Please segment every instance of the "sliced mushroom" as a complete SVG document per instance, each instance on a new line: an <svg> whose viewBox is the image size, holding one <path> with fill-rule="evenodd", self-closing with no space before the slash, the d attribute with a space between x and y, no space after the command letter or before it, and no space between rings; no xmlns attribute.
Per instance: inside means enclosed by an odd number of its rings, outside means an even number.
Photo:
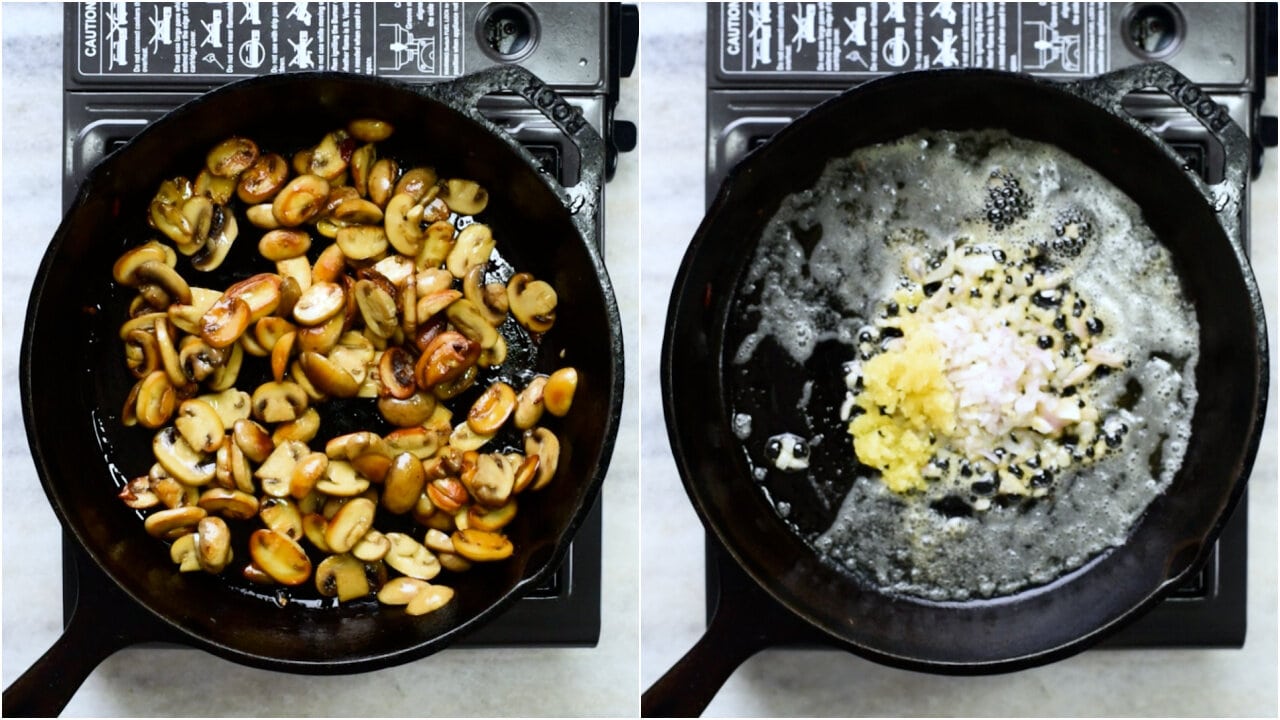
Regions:
<svg viewBox="0 0 1280 720"><path fill-rule="evenodd" d="M243 362L244 353L242 347L237 344L230 347L227 351L228 355L226 361L215 369L211 377L207 379L206 385L211 390L219 392L234 390L234 385L238 378Z"/></svg>
<svg viewBox="0 0 1280 720"><path fill-rule="evenodd" d="M340 312L321 325L310 327L299 328L296 343L300 352L312 352L324 355L331 351L337 344L343 332L343 327L345 323L345 315Z"/></svg>
<svg viewBox="0 0 1280 720"><path fill-rule="evenodd" d="M430 388L438 384L456 379L476 364L481 347L458 332L449 331L438 334L424 350L416 365L415 370L418 386L422 388Z"/></svg>
<svg viewBox="0 0 1280 720"><path fill-rule="evenodd" d="M200 492L198 488L186 485L173 478L157 463L150 474L153 489L157 497L164 506L171 509L198 505ZM157 467L161 471L159 476L155 471Z"/></svg>
<svg viewBox="0 0 1280 720"><path fill-rule="evenodd" d="M470 506L468 510L468 527L484 531L493 532L499 531L513 520L517 510L516 502L513 498L497 508L487 508L477 505Z"/></svg>
<svg viewBox="0 0 1280 720"><path fill-rule="evenodd" d="M323 453L317 452L310 452L298 460L289 477L288 492L293 498L301 499L310 494L321 478L325 476L330 459Z"/></svg>
<svg viewBox="0 0 1280 720"><path fill-rule="evenodd" d="M368 197L368 181L373 166L377 160L377 149L373 144L365 144L355 150L352 154L349 166L353 186L361 197Z"/></svg>
<svg viewBox="0 0 1280 720"><path fill-rule="evenodd" d="M295 540L300 540L303 536L302 516L297 507L289 498L275 497L267 497L260 503L259 516L265 525L272 530Z"/></svg>
<svg viewBox="0 0 1280 720"><path fill-rule="evenodd" d="M444 199L452 211L462 215L474 215L480 213L486 208L488 200L488 192L475 181L454 178L445 181L444 186L440 192L440 197Z"/></svg>
<svg viewBox="0 0 1280 720"><path fill-rule="evenodd" d="M377 225L384 222L384 212L378 205L357 196L345 198L336 204L331 210L328 218L338 229L351 226Z"/></svg>
<svg viewBox="0 0 1280 720"><path fill-rule="evenodd" d="M262 236L258 246L260 254L268 260L276 262L304 256L311 246L311 237L306 231L294 229L276 229L268 232Z"/></svg>
<svg viewBox="0 0 1280 720"><path fill-rule="evenodd" d="M274 579L254 563L251 562L242 569L242 577L252 583L260 585L271 585L275 583Z"/></svg>
<svg viewBox="0 0 1280 720"><path fill-rule="evenodd" d="M320 416L314 407L310 407L296 420L278 425L271 436L274 444L279 444L289 440L307 443L314 439L319 430L320 424Z"/></svg>
<svg viewBox="0 0 1280 720"><path fill-rule="evenodd" d="M386 232L382 226L368 225L359 225L339 228L335 240L337 245L346 257L353 260L363 260L375 258L379 258L385 254L388 246L388 240Z"/></svg>
<svg viewBox="0 0 1280 720"><path fill-rule="evenodd" d="M311 512L303 515L303 532L308 541L319 550L327 553L331 551L325 539L325 534L327 527L328 521L322 514Z"/></svg>
<svg viewBox="0 0 1280 720"><path fill-rule="evenodd" d="M390 542L384 534L374 529L370 529L360 541L351 550L352 555L365 562L376 562L382 560L390 550Z"/></svg>
<svg viewBox="0 0 1280 720"><path fill-rule="evenodd" d="M217 451L222 445L225 439L226 431L217 412L213 407L201 400L192 398L185 401L178 407L178 415L174 422L175 427L190 447L201 453L209 453Z"/></svg>
<svg viewBox="0 0 1280 720"><path fill-rule="evenodd" d="M197 554L196 543L197 537L195 533L187 533L175 539L170 547L170 556L172 561L179 566L179 572L192 572L201 570L201 565Z"/></svg>
<svg viewBox="0 0 1280 720"><path fill-rule="evenodd" d="M419 391L404 399L389 397L379 398L377 405L379 411L383 418L393 425L399 428L410 428L423 425L434 413L436 406L436 400L432 395Z"/></svg>
<svg viewBox="0 0 1280 720"><path fill-rule="evenodd" d="M517 454L513 454L513 461L517 463L512 491L514 495L522 492L536 480L541 458L536 454L532 454L521 457Z"/></svg>
<svg viewBox="0 0 1280 720"><path fill-rule="evenodd" d="M275 216L272 202L264 202L264 203L253 205L247 208L245 212L246 218L253 225L258 228L266 230L272 230L281 227L281 223Z"/></svg>
<svg viewBox="0 0 1280 720"><path fill-rule="evenodd" d="M447 477L433 480L426 486L426 494L431 503L438 509L447 514L453 514L469 502L470 498L464 485L454 477Z"/></svg>
<svg viewBox="0 0 1280 720"><path fill-rule="evenodd" d="M152 448L156 459L170 475L185 484L194 487L205 485L213 480L215 472L215 463L195 450L182 438L174 427L170 426L159 431L153 439Z"/></svg>
<svg viewBox="0 0 1280 720"><path fill-rule="evenodd" d="M455 553L438 553L437 557L443 567L451 572L460 573L470 570L472 566L470 562Z"/></svg>
<svg viewBox="0 0 1280 720"><path fill-rule="evenodd" d="M516 273L508 282L507 289L510 312L524 328L536 333L544 333L550 330L554 323L557 298L554 288L544 281L536 280L528 273Z"/></svg>
<svg viewBox="0 0 1280 720"><path fill-rule="evenodd" d="M183 339L178 354L178 360L182 370L186 377L195 382L202 382L210 377L227 362L231 352L225 349L212 348L198 336L188 336Z"/></svg>
<svg viewBox="0 0 1280 720"><path fill-rule="evenodd" d="M474 466L465 468L460 478L472 497L479 503L489 508L497 508L506 504L510 498L514 485L516 467L505 455L494 453L477 455Z"/></svg>
<svg viewBox="0 0 1280 720"><path fill-rule="evenodd" d="M311 563L302 547L294 540L284 535L269 529L258 529L250 536L249 548L254 564L278 583L289 586L301 585L310 577L312 568Z"/></svg>
<svg viewBox="0 0 1280 720"><path fill-rule="evenodd" d="M222 572L230 561L232 557L231 542L231 532L223 518L206 516L198 522L196 536L196 553L200 567L207 572L215 574Z"/></svg>
<svg viewBox="0 0 1280 720"><path fill-rule="evenodd" d="M210 513L237 520L245 520L253 517L258 514L259 506L258 500L254 495L239 490L223 488L212 488L201 493L196 505Z"/></svg>
<svg viewBox="0 0 1280 720"><path fill-rule="evenodd" d="M477 433L468 423L464 421L455 426L449 437L449 445L462 452L475 451L482 447L492 439L492 434Z"/></svg>
<svg viewBox="0 0 1280 720"><path fill-rule="evenodd" d="M246 392L231 388L218 393L202 395L197 398L212 407L218 415L224 428L233 428L238 420L247 419L251 412L251 396Z"/></svg>
<svg viewBox="0 0 1280 720"><path fill-rule="evenodd" d="M489 323L477 307L465 298L460 298L446 308L446 314L449 320L459 332L479 345L481 349L491 348L498 342L499 336L494 326Z"/></svg>
<svg viewBox="0 0 1280 720"><path fill-rule="evenodd" d="M213 174L207 168L200 171L193 185L193 194L203 195L209 198L217 205L225 205L236 192L237 180L233 177L220 177Z"/></svg>
<svg viewBox="0 0 1280 720"><path fill-rule="evenodd" d="M268 201L283 188L288 178L289 170L287 161L280 155L273 153L267 153L259 156L240 176L236 189L237 196L246 204L255 205Z"/></svg>
<svg viewBox="0 0 1280 720"><path fill-rule="evenodd" d="M440 572L441 567L435 556L424 546L410 536L402 533L385 533L392 546L384 560L389 566L407 576L421 580L430 580Z"/></svg>
<svg viewBox="0 0 1280 720"><path fill-rule="evenodd" d="M114 280L119 284L131 287L141 284L141 280L137 277L137 273L141 266L149 262L157 262L173 267L176 263L176 255L172 263L168 259L168 253L173 253L170 248L166 254L166 247L155 240L130 249L120 256L113 266L112 275Z"/></svg>
<svg viewBox="0 0 1280 720"><path fill-rule="evenodd" d="M225 348L236 342L249 327L251 313L248 305L242 299L235 297L228 297L224 295L201 317L199 331L206 343L215 348Z"/></svg>
<svg viewBox="0 0 1280 720"><path fill-rule="evenodd" d="M395 186L393 194L409 194L417 202L429 196L438 193L436 185L438 179L435 170L429 167L418 167L405 172Z"/></svg>
<svg viewBox="0 0 1280 720"><path fill-rule="evenodd" d="M486 285L482 285L485 273L485 267L482 263L470 267L463 279L463 295L479 312L486 322L496 328L506 320L507 315L505 286L501 294L503 306L501 310L489 305L489 299L494 294L485 292Z"/></svg>
<svg viewBox="0 0 1280 720"><path fill-rule="evenodd" d="M272 436L259 423L246 418L237 420L232 426L232 433L234 442L249 460L259 464L264 463L276 449L276 444Z"/></svg>
<svg viewBox="0 0 1280 720"><path fill-rule="evenodd" d="M175 246L178 252L186 256L190 256L201 250L207 240L213 219L214 204L211 198L202 195L189 198L181 204L181 215L186 231L185 235L178 238L174 238Z"/></svg>
<svg viewBox="0 0 1280 720"><path fill-rule="evenodd" d="M513 413L517 403L516 393L508 384L495 380L473 404L467 416L467 423L473 431L479 435L494 435Z"/></svg>
<svg viewBox="0 0 1280 720"><path fill-rule="evenodd" d="M308 398L304 391L295 383L287 381L283 382L271 382L261 384L254 392L252 398L253 416L263 422L272 423L292 421L301 415L308 406Z"/></svg>
<svg viewBox="0 0 1280 720"><path fill-rule="evenodd" d="M369 594L371 590L365 571L364 564L356 558L345 554L329 556L316 567L315 584L320 594L327 597L337 596L339 602L345 602L363 597Z"/></svg>
<svg viewBox="0 0 1280 720"><path fill-rule="evenodd" d="M308 171L318 176L330 181L336 180L347 168L351 155L354 150L355 142L345 130L337 130L326 134L319 144L311 152Z"/></svg>
<svg viewBox="0 0 1280 720"><path fill-rule="evenodd" d="M335 397L354 397L359 390L360 384L351 374L339 366L330 358L315 352L308 352L301 353L299 360L302 369L310 383L320 392Z"/></svg>
<svg viewBox="0 0 1280 720"><path fill-rule="evenodd" d="M527 430L535 426L541 418L544 410L543 393L548 376L539 375L534 377L524 389L517 395L517 403L514 415L514 425L521 430Z"/></svg>
<svg viewBox="0 0 1280 720"><path fill-rule="evenodd" d="M177 395L164 370L156 370L135 384L136 393L129 393L136 398L132 404L132 414L138 424L149 429L156 429L165 425L174 412ZM130 403L126 399L126 413Z"/></svg>
<svg viewBox="0 0 1280 720"><path fill-rule="evenodd" d="M150 477L143 475L128 481L117 496L129 507L135 509L149 509L159 504L160 500L153 490Z"/></svg>
<svg viewBox="0 0 1280 720"><path fill-rule="evenodd" d="M275 498L284 498L290 495L292 477L296 466L303 457L308 455L310 451L305 444L294 441L287 441L276 448L253 474L262 481L263 493Z"/></svg>
<svg viewBox="0 0 1280 720"><path fill-rule="evenodd" d="M368 143L380 142L389 138L393 132L393 126L385 121L372 118L362 118L348 122L347 131L358 140Z"/></svg>
<svg viewBox="0 0 1280 720"><path fill-rule="evenodd" d="M325 323L346 308L347 300L343 286L333 282L323 281L315 283L302 293L293 309L293 318L302 325L312 327Z"/></svg>
<svg viewBox="0 0 1280 720"><path fill-rule="evenodd" d="M270 363L273 381L280 382L285 380L288 370L290 361L293 355L294 348L297 343L297 331L291 331L282 336L275 342L270 355Z"/></svg>
<svg viewBox="0 0 1280 720"><path fill-rule="evenodd" d="M285 318L273 316L268 316L262 318L255 323L253 329L253 335L258 344L269 353L273 350L275 346L284 335L295 332L296 327Z"/></svg>
<svg viewBox="0 0 1280 720"><path fill-rule="evenodd" d="M193 300L193 295L189 285L174 268L163 261L155 260L149 260L140 264L132 274L132 278L136 284L154 283L164 290L171 299L182 304L191 304Z"/></svg>
<svg viewBox="0 0 1280 720"><path fill-rule="evenodd" d="M537 477L532 486L532 490L538 490L547 485L554 476L558 466L560 447L557 437L549 430L543 427L524 431L524 442L525 452L527 456L537 455L539 459Z"/></svg>
<svg viewBox="0 0 1280 720"><path fill-rule="evenodd" d="M544 389L544 404L548 413L558 417L564 417L570 410L578 382L578 372L570 366L556 370L548 379Z"/></svg>
<svg viewBox="0 0 1280 720"><path fill-rule="evenodd" d="M313 174L303 174L286 184L275 197L272 204L273 215L280 225L286 227L295 227L302 224L319 213L329 195L330 185L326 179Z"/></svg>
<svg viewBox="0 0 1280 720"><path fill-rule="evenodd" d="M394 295L375 282L365 279L361 279L355 283L353 290L361 315L369 331L382 338L389 338L399 326Z"/></svg>
<svg viewBox="0 0 1280 720"><path fill-rule="evenodd" d="M454 590L448 586L430 584L413 597L405 607L405 614L413 616L424 615L441 609L451 601L454 595Z"/></svg>
<svg viewBox="0 0 1280 720"><path fill-rule="evenodd" d="M352 549L365 535L372 526L376 511L376 506L371 500L361 497L355 497L343 505L327 523L325 539L332 552L345 553Z"/></svg>
<svg viewBox="0 0 1280 720"><path fill-rule="evenodd" d="M444 310L462 297L462 292L450 288L429 293L424 295L419 292L415 308L416 315L420 318L429 318Z"/></svg>
<svg viewBox="0 0 1280 720"><path fill-rule="evenodd" d="M511 556L515 548L508 538L500 534L471 528L459 530L453 533L452 538L457 554L471 561L482 562L501 560Z"/></svg>
<svg viewBox="0 0 1280 720"><path fill-rule="evenodd" d="M258 159L259 153L257 144L248 138L238 137L232 137L220 143L210 150L206 157L206 166L210 172L220 177L235 177L250 167Z"/></svg>
<svg viewBox="0 0 1280 720"><path fill-rule="evenodd" d="M446 259L446 267L455 278L463 279L472 266L487 264L496 244L491 231L486 224L477 222L468 225L460 231Z"/></svg>
<svg viewBox="0 0 1280 720"><path fill-rule="evenodd" d="M239 298L247 304L250 312L250 323L255 323L275 311L280 303L283 280L280 276L273 273L260 273L233 284L224 292L224 297L234 297Z"/></svg>
<svg viewBox="0 0 1280 720"><path fill-rule="evenodd" d="M391 197L387 203L383 221L387 240L400 254L415 258L421 250L426 235L423 224L424 206L407 193L401 193Z"/></svg>
<svg viewBox="0 0 1280 720"><path fill-rule="evenodd" d="M194 532L197 525L207 514L205 510L195 506L182 506L154 512L145 519L144 526L149 535L162 539L171 540Z"/></svg>
<svg viewBox="0 0 1280 720"><path fill-rule="evenodd" d="M379 590L377 596L379 601L384 604L393 606L406 605L414 598L429 586L425 581L410 577L397 577L384 584Z"/></svg>
<svg viewBox="0 0 1280 720"><path fill-rule="evenodd" d="M396 456L384 480L384 487L381 500L384 508L395 514L403 514L412 509L425 486L426 479L421 460L406 451Z"/></svg>
<svg viewBox="0 0 1280 720"><path fill-rule="evenodd" d="M435 456L440 447L444 435L439 431L422 427L412 427L399 429L388 434L384 440L389 451L393 456L403 452L409 453L420 460L426 460Z"/></svg>
<svg viewBox="0 0 1280 720"><path fill-rule="evenodd" d="M369 480L359 475L353 465L348 461L330 459L324 477L319 480L316 485L316 490L332 497L355 497L366 491L369 487Z"/></svg>
<svg viewBox="0 0 1280 720"><path fill-rule="evenodd" d="M195 269L205 272L213 271L222 264L238 236L238 223L233 212L223 205L213 205L209 230L204 246L192 255L192 265Z"/></svg>
<svg viewBox="0 0 1280 720"><path fill-rule="evenodd" d="M368 198L373 202L381 207L385 207L393 193L398 172L398 166L396 162L388 158L384 158L376 161L370 170L368 181Z"/></svg>

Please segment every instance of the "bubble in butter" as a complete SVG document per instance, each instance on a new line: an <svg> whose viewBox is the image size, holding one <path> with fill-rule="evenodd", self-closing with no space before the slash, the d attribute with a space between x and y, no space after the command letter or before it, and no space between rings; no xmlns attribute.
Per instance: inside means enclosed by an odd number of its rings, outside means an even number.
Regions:
<svg viewBox="0 0 1280 720"><path fill-rule="evenodd" d="M788 472L804 470L809 467L809 449L807 441L800 436L790 433L782 433L769 438L766 444L766 455L777 469Z"/></svg>

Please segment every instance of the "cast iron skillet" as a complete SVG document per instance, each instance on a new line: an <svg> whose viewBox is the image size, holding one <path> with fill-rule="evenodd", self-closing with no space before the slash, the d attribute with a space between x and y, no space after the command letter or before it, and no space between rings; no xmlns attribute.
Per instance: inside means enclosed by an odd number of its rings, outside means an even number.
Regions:
<svg viewBox="0 0 1280 720"><path fill-rule="evenodd" d="M236 83L195 99L162 118L93 169L49 246L32 289L22 347L21 394L28 437L40 479L62 525L119 588L186 642L236 662L276 670L317 674L364 672L429 655L482 624L555 571L572 537L596 498L607 467L620 417L623 377L620 322L609 279L592 239L602 218L596 200L603 179L604 151L601 138L572 107L526 70L508 65L420 89L366 76L315 73L268 76ZM491 193L490 203L478 219L491 224L502 257L552 284L559 294L557 321L535 354L513 345L505 375L519 379L571 363L581 374L572 412L554 427L563 445L558 478L535 496L522 497L519 517L506 529L517 550L508 561L480 566L457 578L455 600L440 612L416 618L369 600L324 610L294 601L281 609L223 577L176 573L165 545L146 535L140 517L114 497L123 478L147 471L151 432L119 424L119 408L131 384L116 333L132 293L110 284L110 266L124 249L158 235L145 224L145 208L163 178L194 174L209 147L235 133L254 138L263 147L292 151L357 117L382 117L397 128L392 139L380 145L380 154L435 165L441 176L474 178ZM129 618L102 617L91 598L79 603L65 633L44 657L4 692L4 714L56 714L98 662L120 647L149 637L131 634ZM581 175L572 187L560 187L519 144L480 115L475 103L494 91L521 94L565 132L581 152ZM256 253L258 233L241 221L241 234L225 264L208 282L212 288L270 268ZM341 411L323 412L325 437L378 421L369 403L349 402Z"/></svg>
<svg viewBox="0 0 1280 720"><path fill-rule="evenodd" d="M1242 491L1260 440L1268 377L1263 307L1240 241L1242 186L1248 156L1245 136L1218 105L1167 65L1152 63L1069 85L1021 75L971 70L903 74L857 87L805 114L740 163L724 183L686 253L672 292L662 352L663 397L670 440L684 485L704 523L747 574L785 608L844 647L877 662L915 670L951 673L994 673L1030 667L1076 653L1149 608L1196 569ZM824 563L779 518L753 480L740 442L730 430L726 379L735 346L725 342L732 299L755 240L787 194L810 188L830 158L845 156L857 147L897 138L921 129L973 129L1003 128L1016 135L1057 145L1098 170L1137 202L1157 236L1170 248L1201 325L1201 357L1196 376L1199 393L1190 448L1172 485L1141 518L1128 541L1045 587L985 602L937 603L882 594ZM701 711L735 667L765 644L771 633L742 622L733 596L723 596L706 636L643 696L644 715L692 715ZM1230 162L1224 182L1207 188L1174 153L1121 108L1120 99L1131 90L1156 87L1182 104L1222 142ZM758 351L746 373L774 387L799 387L806 374ZM826 513L814 493L792 496L792 515ZM832 439L814 452L834 452L848 443ZM753 438L770 436L782 428L752 427ZM779 403L774 410L781 418L796 411ZM757 413L754 426L771 422Z"/></svg>

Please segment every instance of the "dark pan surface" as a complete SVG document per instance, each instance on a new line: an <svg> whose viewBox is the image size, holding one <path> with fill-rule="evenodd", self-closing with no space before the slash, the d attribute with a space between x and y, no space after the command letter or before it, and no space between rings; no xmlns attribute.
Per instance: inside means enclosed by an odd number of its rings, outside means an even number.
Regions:
<svg viewBox="0 0 1280 720"><path fill-rule="evenodd" d="M237 83L185 105L152 126L94 170L49 247L32 293L24 338L21 389L27 429L40 477L60 519L106 573L139 603L198 645L246 664L305 672L336 673L368 670L428 654L492 616L553 570L595 498L609 460L620 411L622 374L619 318L601 258L580 231L600 218L574 218L561 192L536 170L532 158L465 108L459 94L418 92L392 82L345 75L291 74ZM500 375L523 383L530 375L572 363L582 377L571 414L551 425L563 442L558 479L540 493L522 498L519 517L507 530L517 550L513 558L453 578L455 602L433 615L414 618L367 601L322 608L313 602L291 602L281 609L246 586L200 573L177 574L164 545L145 534L140 517L114 497L119 483L150 468L150 431L122 428L118 410L131 384L116 334L131 295L110 282L110 264L125 248L159 235L145 224L145 208L161 179L195 175L209 146L234 133L254 138L262 147L284 153L315 142L326 132L365 115L386 119L396 127L394 138L380 145L380 155L437 167L440 175L473 178L492 193L488 209L477 218L492 227L505 261L553 284L559 295L558 321L537 352L514 350ZM241 234L227 262L207 280L188 268L183 273L194 285L223 288L235 279L274 269L256 254L258 232L241 221ZM326 412L320 439L379 422L371 402L349 401Z"/></svg>
<svg viewBox="0 0 1280 720"><path fill-rule="evenodd" d="M1134 128L1133 121L1051 83L1009 74L968 71L907 74L863 86L807 113L742 162L729 177L691 244L673 290L663 351L662 377L668 431L685 486L703 519L736 561L779 602L815 626L873 659L910 668L956 672L992 672L1046 662L1080 649L1152 604L1197 564L1241 493L1259 440L1267 379L1267 350L1259 295L1242 252L1206 201L1206 192L1165 148ZM1126 543L1052 583L1004 598L968 603L937 603L882 594L824 563L778 516L752 478L750 465L730 426L726 379L734 347L730 307L756 238L786 195L811 187L828 161L865 145L901 137L921 129L1005 128L1012 134L1057 145L1089 164L1134 199L1157 236L1169 247L1201 321L1201 358L1196 377L1201 396L1193 422L1193 443L1171 488L1151 506ZM764 436L796 426L794 396L781 388L797 388L817 370L839 368L836 348L819 348L811 368L795 367L779 353L758 352L745 371L761 387L759 403L778 419L769 426L768 411L757 413L753 435ZM831 514L817 491L801 487L790 498L794 515L816 526ZM837 425L820 448L838 455L849 444ZM842 494L837 483L831 490L837 502Z"/></svg>

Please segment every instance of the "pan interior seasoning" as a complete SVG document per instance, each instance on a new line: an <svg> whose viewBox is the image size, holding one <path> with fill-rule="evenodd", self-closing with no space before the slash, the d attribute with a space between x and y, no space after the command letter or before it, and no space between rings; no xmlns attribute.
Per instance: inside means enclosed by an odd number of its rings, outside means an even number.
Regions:
<svg viewBox="0 0 1280 720"><path fill-rule="evenodd" d="M768 225L743 278L726 347L731 369L727 381L735 418L750 429L743 448L777 511L825 557L885 591L944 601L999 596L1051 581L1126 538L1135 521L1172 480L1185 453L1195 406L1199 327L1167 251L1147 227L1136 204L1096 172L1057 148L995 132L924 132L832 161L814 188L788 197ZM808 463L778 462L779 438L788 432L807 437ZM775 375L806 387L761 389L762 365L792 367Z"/></svg>

